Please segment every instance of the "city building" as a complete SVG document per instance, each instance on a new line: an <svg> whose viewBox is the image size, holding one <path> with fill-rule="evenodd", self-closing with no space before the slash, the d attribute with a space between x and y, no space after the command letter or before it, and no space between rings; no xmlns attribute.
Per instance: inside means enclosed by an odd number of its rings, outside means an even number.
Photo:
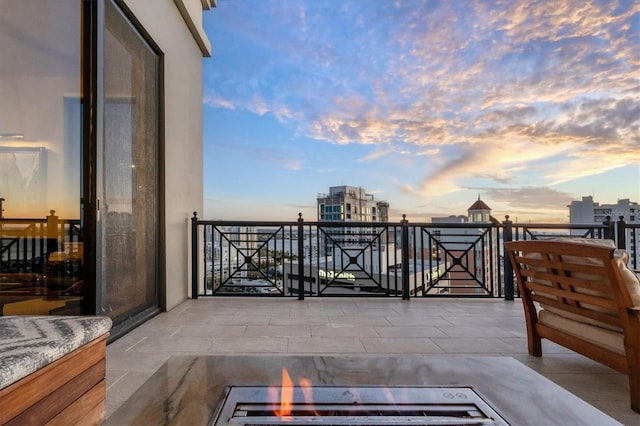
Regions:
<svg viewBox="0 0 640 426"><path fill-rule="evenodd" d="M375 200L373 195L367 193L365 189L361 187L343 186L335 186L329 188L329 194L319 194L317 197L317 204L318 208L317 215L318 221L359 222L388 222L389 203L385 201Z"/></svg>
<svg viewBox="0 0 640 426"><path fill-rule="evenodd" d="M216 6L216 0L60 0L55 1L25 0L2 2L2 22L0 26L0 118L0 251L3 257L0 266L0 309L2 314L105 314L113 319L112 339L158 312L171 309L188 298L186 282L190 282L188 221L194 211L203 211L202 128L202 58L210 56L211 47L202 25L202 12Z"/></svg>
<svg viewBox="0 0 640 426"><path fill-rule="evenodd" d="M594 201L592 196L584 196L581 201L572 201L569 206L570 212L570 224L602 224L609 216L611 220L616 221L621 217L628 223L640 223L640 207L637 202L631 202L630 199L624 199L618 200L616 204L601 204Z"/></svg>
<svg viewBox="0 0 640 426"><path fill-rule="evenodd" d="M630 248L635 247L640 238L640 206L637 202L633 202L628 199L619 199L616 204L601 204L594 201L592 196L585 196L579 201L573 201L567 206L570 210L570 223L575 224L584 225L595 224L599 225L604 224L610 221L610 230L606 231L605 238L610 238L615 240L618 247ZM640 263L640 252L636 252L630 251L631 263L635 269ZM620 219L625 222L625 229L620 233L618 232ZM636 227L626 227L626 225L633 225Z"/></svg>
<svg viewBox="0 0 640 426"><path fill-rule="evenodd" d="M388 223L389 202L376 200L363 187L343 186L329 187L329 194L317 194L317 216L319 222L354 223ZM323 227L320 237L320 245L319 249L321 254L332 253L335 245L341 246L350 245L366 245L370 241L371 235L380 233L373 227L349 226L345 227ZM394 236L389 237L385 232L382 237L384 242L392 242L396 240Z"/></svg>
<svg viewBox="0 0 640 426"><path fill-rule="evenodd" d="M441 217L432 217L432 223L468 223L469 221L469 217L465 215L449 215L451 216Z"/></svg>

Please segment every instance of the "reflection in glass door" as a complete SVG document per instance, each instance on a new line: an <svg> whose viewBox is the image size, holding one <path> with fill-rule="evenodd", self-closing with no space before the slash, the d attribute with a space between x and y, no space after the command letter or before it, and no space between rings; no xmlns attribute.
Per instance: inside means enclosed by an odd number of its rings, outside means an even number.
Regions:
<svg viewBox="0 0 640 426"><path fill-rule="evenodd" d="M85 234L83 229L80 194L83 183L81 173L82 139L81 54L83 2L76 0L60 0L52 3L39 0L0 0L0 315L76 315L81 313L87 290L93 283L85 282Z"/></svg>
<svg viewBox="0 0 640 426"><path fill-rule="evenodd" d="M121 10L111 1L105 1L103 41L102 140L98 142L98 223L99 233L98 256L98 276L103 288L102 311L113 319L116 325L132 317L157 307L157 298L159 234L159 185L158 175L159 153L159 59L157 54L134 27Z"/></svg>

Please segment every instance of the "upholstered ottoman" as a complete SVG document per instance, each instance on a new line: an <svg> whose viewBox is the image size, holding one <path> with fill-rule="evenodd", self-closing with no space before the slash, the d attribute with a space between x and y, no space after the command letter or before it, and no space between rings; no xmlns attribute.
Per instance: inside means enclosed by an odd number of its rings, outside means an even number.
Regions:
<svg viewBox="0 0 640 426"><path fill-rule="evenodd" d="M0 316L0 425L49 424L69 425L74 424L100 424L104 421L106 392L105 371L106 340L112 324L108 317L85 316Z"/></svg>

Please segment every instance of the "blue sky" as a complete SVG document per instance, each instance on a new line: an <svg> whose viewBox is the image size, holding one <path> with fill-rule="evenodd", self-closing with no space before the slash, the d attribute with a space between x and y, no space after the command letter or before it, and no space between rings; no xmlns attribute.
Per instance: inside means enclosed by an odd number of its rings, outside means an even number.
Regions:
<svg viewBox="0 0 640 426"><path fill-rule="evenodd" d="M334 185L364 186L376 198L390 202L390 220L430 221L433 216L461 215L480 196L500 220L507 214L521 222L568 222L568 203L589 195L602 204L626 198L640 203L640 2L632 0L573 1L317 0L218 0L218 7L204 14L203 23L212 45L213 55L203 61L205 219L295 220L299 211L309 221L316 220L316 196Z"/></svg>

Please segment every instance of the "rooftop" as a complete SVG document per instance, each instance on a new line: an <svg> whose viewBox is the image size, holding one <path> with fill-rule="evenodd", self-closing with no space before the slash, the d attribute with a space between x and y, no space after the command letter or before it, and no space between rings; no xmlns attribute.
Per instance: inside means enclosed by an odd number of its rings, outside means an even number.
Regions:
<svg viewBox="0 0 640 426"><path fill-rule="evenodd" d="M491 209L486 203L479 198L468 208L468 211L483 210L488 210L490 211Z"/></svg>

